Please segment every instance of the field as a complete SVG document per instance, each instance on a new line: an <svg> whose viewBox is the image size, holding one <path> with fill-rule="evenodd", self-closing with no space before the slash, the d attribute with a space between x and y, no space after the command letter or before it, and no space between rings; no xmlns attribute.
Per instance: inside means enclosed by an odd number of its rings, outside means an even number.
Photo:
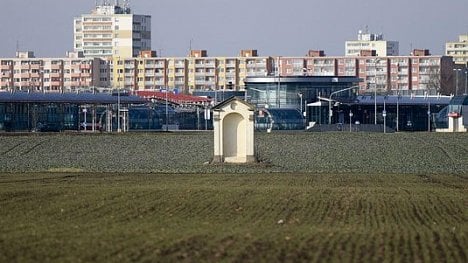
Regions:
<svg viewBox="0 0 468 263"><path fill-rule="evenodd" d="M247 166L220 166L203 164L210 161L213 155L213 133L132 134L120 135L50 135L24 136L0 136L0 172L58 172L62 171L93 172L183 173L269 173L273 172L294 173L414 173L433 173L468 174L468 134L405 133L389 134L367 133L270 133L257 133L255 146L258 158L262 161L261 165Z"/></svg>
<svg viewBox="0 0 468 263"><path fill-rule="evenodd" d="M226 261L239 262L383 262L467 262L468 226L468 136L464 134L365 134L325 133L321 134L295 133L257 134L256 147L262 163L248 166L203 164L210 160L212 149L211 134L169 134L5 136L0 137L0 262L77 262L127 261L200 262Z"/></svg>

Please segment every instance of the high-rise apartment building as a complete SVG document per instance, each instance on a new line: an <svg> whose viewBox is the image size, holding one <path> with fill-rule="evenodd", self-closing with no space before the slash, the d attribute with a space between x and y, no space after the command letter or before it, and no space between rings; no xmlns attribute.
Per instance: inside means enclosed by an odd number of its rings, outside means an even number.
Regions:
<svg viewBox="0 0 468 263"><path fill-rule="evenodd" d="M468 34L463 34L465 35L459 35L459 40L454 42L447 42L446 45L446 49L445 54L448 56L452 56L455 63L458 64L467 65L468 63Z"/></svg>
<svg viewBox="0 0 468 263"><path fill-rule="evenodd" d="M384 40L382 34L378 34L368 33L366 29L365 33L361 30L359 30L358 35L358 40L351 40L345 42L345 56L358 56L362 54L361 52L375 51L377 56L399 56L399 41L388 41Z"/></svg>
<svg viewBox="0 0 468 263"><path fill-rule="evenodd" d="M100 1L96 1L96 8L89 14L84 14L74 19L74 51L83 52L85 57L111 57L113 56L125 58L136 57L142 51L151 50L151 16L145 15L136 15L132 13L128 5L128 1L123 1L121 5L119 1L104 0Z"/></svg>

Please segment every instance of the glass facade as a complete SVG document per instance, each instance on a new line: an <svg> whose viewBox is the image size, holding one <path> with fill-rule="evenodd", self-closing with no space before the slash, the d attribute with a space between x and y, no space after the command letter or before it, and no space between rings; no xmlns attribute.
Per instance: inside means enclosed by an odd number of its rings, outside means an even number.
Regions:
<svg viewBox="0 0 468 263"><path fill-rule="evenodd" d="M301 114L299 110L295 109L265 109L258 112L255 119L255 129L260 130L302 130L305 128L305 124L304 119Z"/></svg>
<svg viewBox="0 0 468 263"><path fill-rule="evenodd" d="M328 119L328 104L322 100L329 100L331 94L333 100L353 102L355 99L360 79L355 77L306 76L284 77L271 76L269 77L249 77L244 80L246 87L246 100L254 105L259 109L268 109L271 113L273 109L294 109L298 113L298 118L301 119L301 125L278 125L286 129L296 129L303 126L309 122L326 123ZM313 107L309 107L306 105L315 102L318 104ZM260 128L266 125L259 125Z"/></svg>
<svg viewBox="0 0 468 263"><path fill-rule="evenodd" d="M322 97L327 98L334 92L355 86L359 83L359 79L354 77L319 77L298 76L294 77L249 77L244 80L246 87L246 97L247 101L253 104L258 108L287 108L300 109L304 110L306 103L318 101L318 97ZM356 90L348 90L334 95L333 98L343 100L353 100Z"/></svg>
<svg viewBox="0 0 468 263"><path fill-rule="evenodd" d="M114 94L74 93L52 94L19 92L7 93L0 93L0 131L13 132L17 131L22 132L77 131L117 131L119 123L122 130L160 130L165 129L167 124L169 129L186 129L199 130L212 129L212 121L204 118L211 115L205 114L206 106L198 105L199 106L188 105L184 106L159 102L152 103L143 98L123 93L119 96ZM121 111L120 118L120 124L118 114L119 102Z"/></svg>

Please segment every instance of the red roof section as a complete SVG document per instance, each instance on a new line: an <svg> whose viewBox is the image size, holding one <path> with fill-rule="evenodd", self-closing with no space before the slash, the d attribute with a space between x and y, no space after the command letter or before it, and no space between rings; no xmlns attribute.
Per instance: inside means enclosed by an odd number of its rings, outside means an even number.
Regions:
<svg viewBox="0 0 468 263"><path fill-rule="evenodd" d="M172 103L182 104L195 103L202 103L209 102L212 101L208 98L202 97L183 94L176 94L172 92L167 92L167 100ZM152 99L152 98L160 100L166 100L166 92L152 91L135 91L134 94L141 97L148 99Z"/></svg>

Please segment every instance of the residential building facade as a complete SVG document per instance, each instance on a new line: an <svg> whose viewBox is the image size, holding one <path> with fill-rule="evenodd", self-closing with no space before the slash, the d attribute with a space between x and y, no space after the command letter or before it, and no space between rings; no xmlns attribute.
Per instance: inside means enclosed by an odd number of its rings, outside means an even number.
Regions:
<svg viewBox="0 0 468 263"><path fill-rule="evenodd" d="M33 52L17 52L16 58L0 58L0 91L19 91L60 92L70 92L84 88L99 87L106 87L110 86L108 65L106 61L98 58L85 58L74 52L69 53L67 58L35 58Z"/></svg>
<svg viewBox="0 0 468 263"><path fill-rule="evenodd" d="M278 57L258 56L257 50L242 50L238 57L209 57L205 50L192 50L188 57L157 57L154 51L140 51L140 56L133 58L114 57L110 59L80 57L80 53L72 52L65 58L35 58L31 52L19 53L17 58L0 59L0 72L1 90L20 90L54 92L64 92L87 88L117 88L132 91L148 91L171 90L183 93L206 90L244 90L245 86L244 80L248 77L275 76L344 76L361 78L360 93L371 92L409 94L452 94L454 89L454 64L450 56L431 56L427 50L414 50L410 56L325 56L323 52L309 52L310 56L298 57ZM463 89L462 74L459 74L459 89Z"/></svg>
<svg viewBox="0 0 468 263"><path fill-rule="evenodd" d="M97 1L95 9L89 14L84 14L74 19L74 50L78 52L83 52L85 57L110 57L115 56L127 58L128 57L136 57L142 51L151 50L151 16L145 15L134 15L124 0L124 5L120 5L118 0L113 3L105 0L100 3Z"/></svg>
<svg viewBox="0 0 468 263"><path fill-rule="evenodd" d="M358 77L363 81L359 84L361 93L371 92L375 89L380 93L420 94L436 94L440 92L446 93L453 85L452 70L454 66L450 56L431 56L427 51L421 52L415 50L411 56L330 56L304 57L280 57L281 76L296 76L300 75L317 76L349 76ZM299 65L303 65L302 69Z"/></svg>
<svg viewBox="0 0 468 263"><path fill-rule="evenodd" d="M459 40L457 41L451 42L447 42L446 45L445 53L447 56L451 56L456 64L460 64L466 66L468 66L468 34L463 34L465 35L459 35Z"/></svg>
<svg viewBox="0 0 468 263"><path fill-rule="evenodd" d="M180 92L190 93L195 90L204 90L243 89L245 85L243 81L247 76L266 76L272 72L272 63L273 59L270 57L257 57L257 50L242 50L239 57L208 57L206 50L192 50L188 57L156 57L154 52L141 52L140 56L136 58L124 58L114 57L111 63L112 79L113 86L135 91L168 89Z"/></svg>
<svg viewBox="0 0 468 263"><path fill-rule="evenodd" d="M345 56L357 56L361 54L361 51L370 51L374 50L377 56L399 56L399 41L388 41L384 40L383 35L379 34L368 33L366 29L365 33L361 30L359 30L358 35L358 40L351 40L345 42Z"/></svg>

